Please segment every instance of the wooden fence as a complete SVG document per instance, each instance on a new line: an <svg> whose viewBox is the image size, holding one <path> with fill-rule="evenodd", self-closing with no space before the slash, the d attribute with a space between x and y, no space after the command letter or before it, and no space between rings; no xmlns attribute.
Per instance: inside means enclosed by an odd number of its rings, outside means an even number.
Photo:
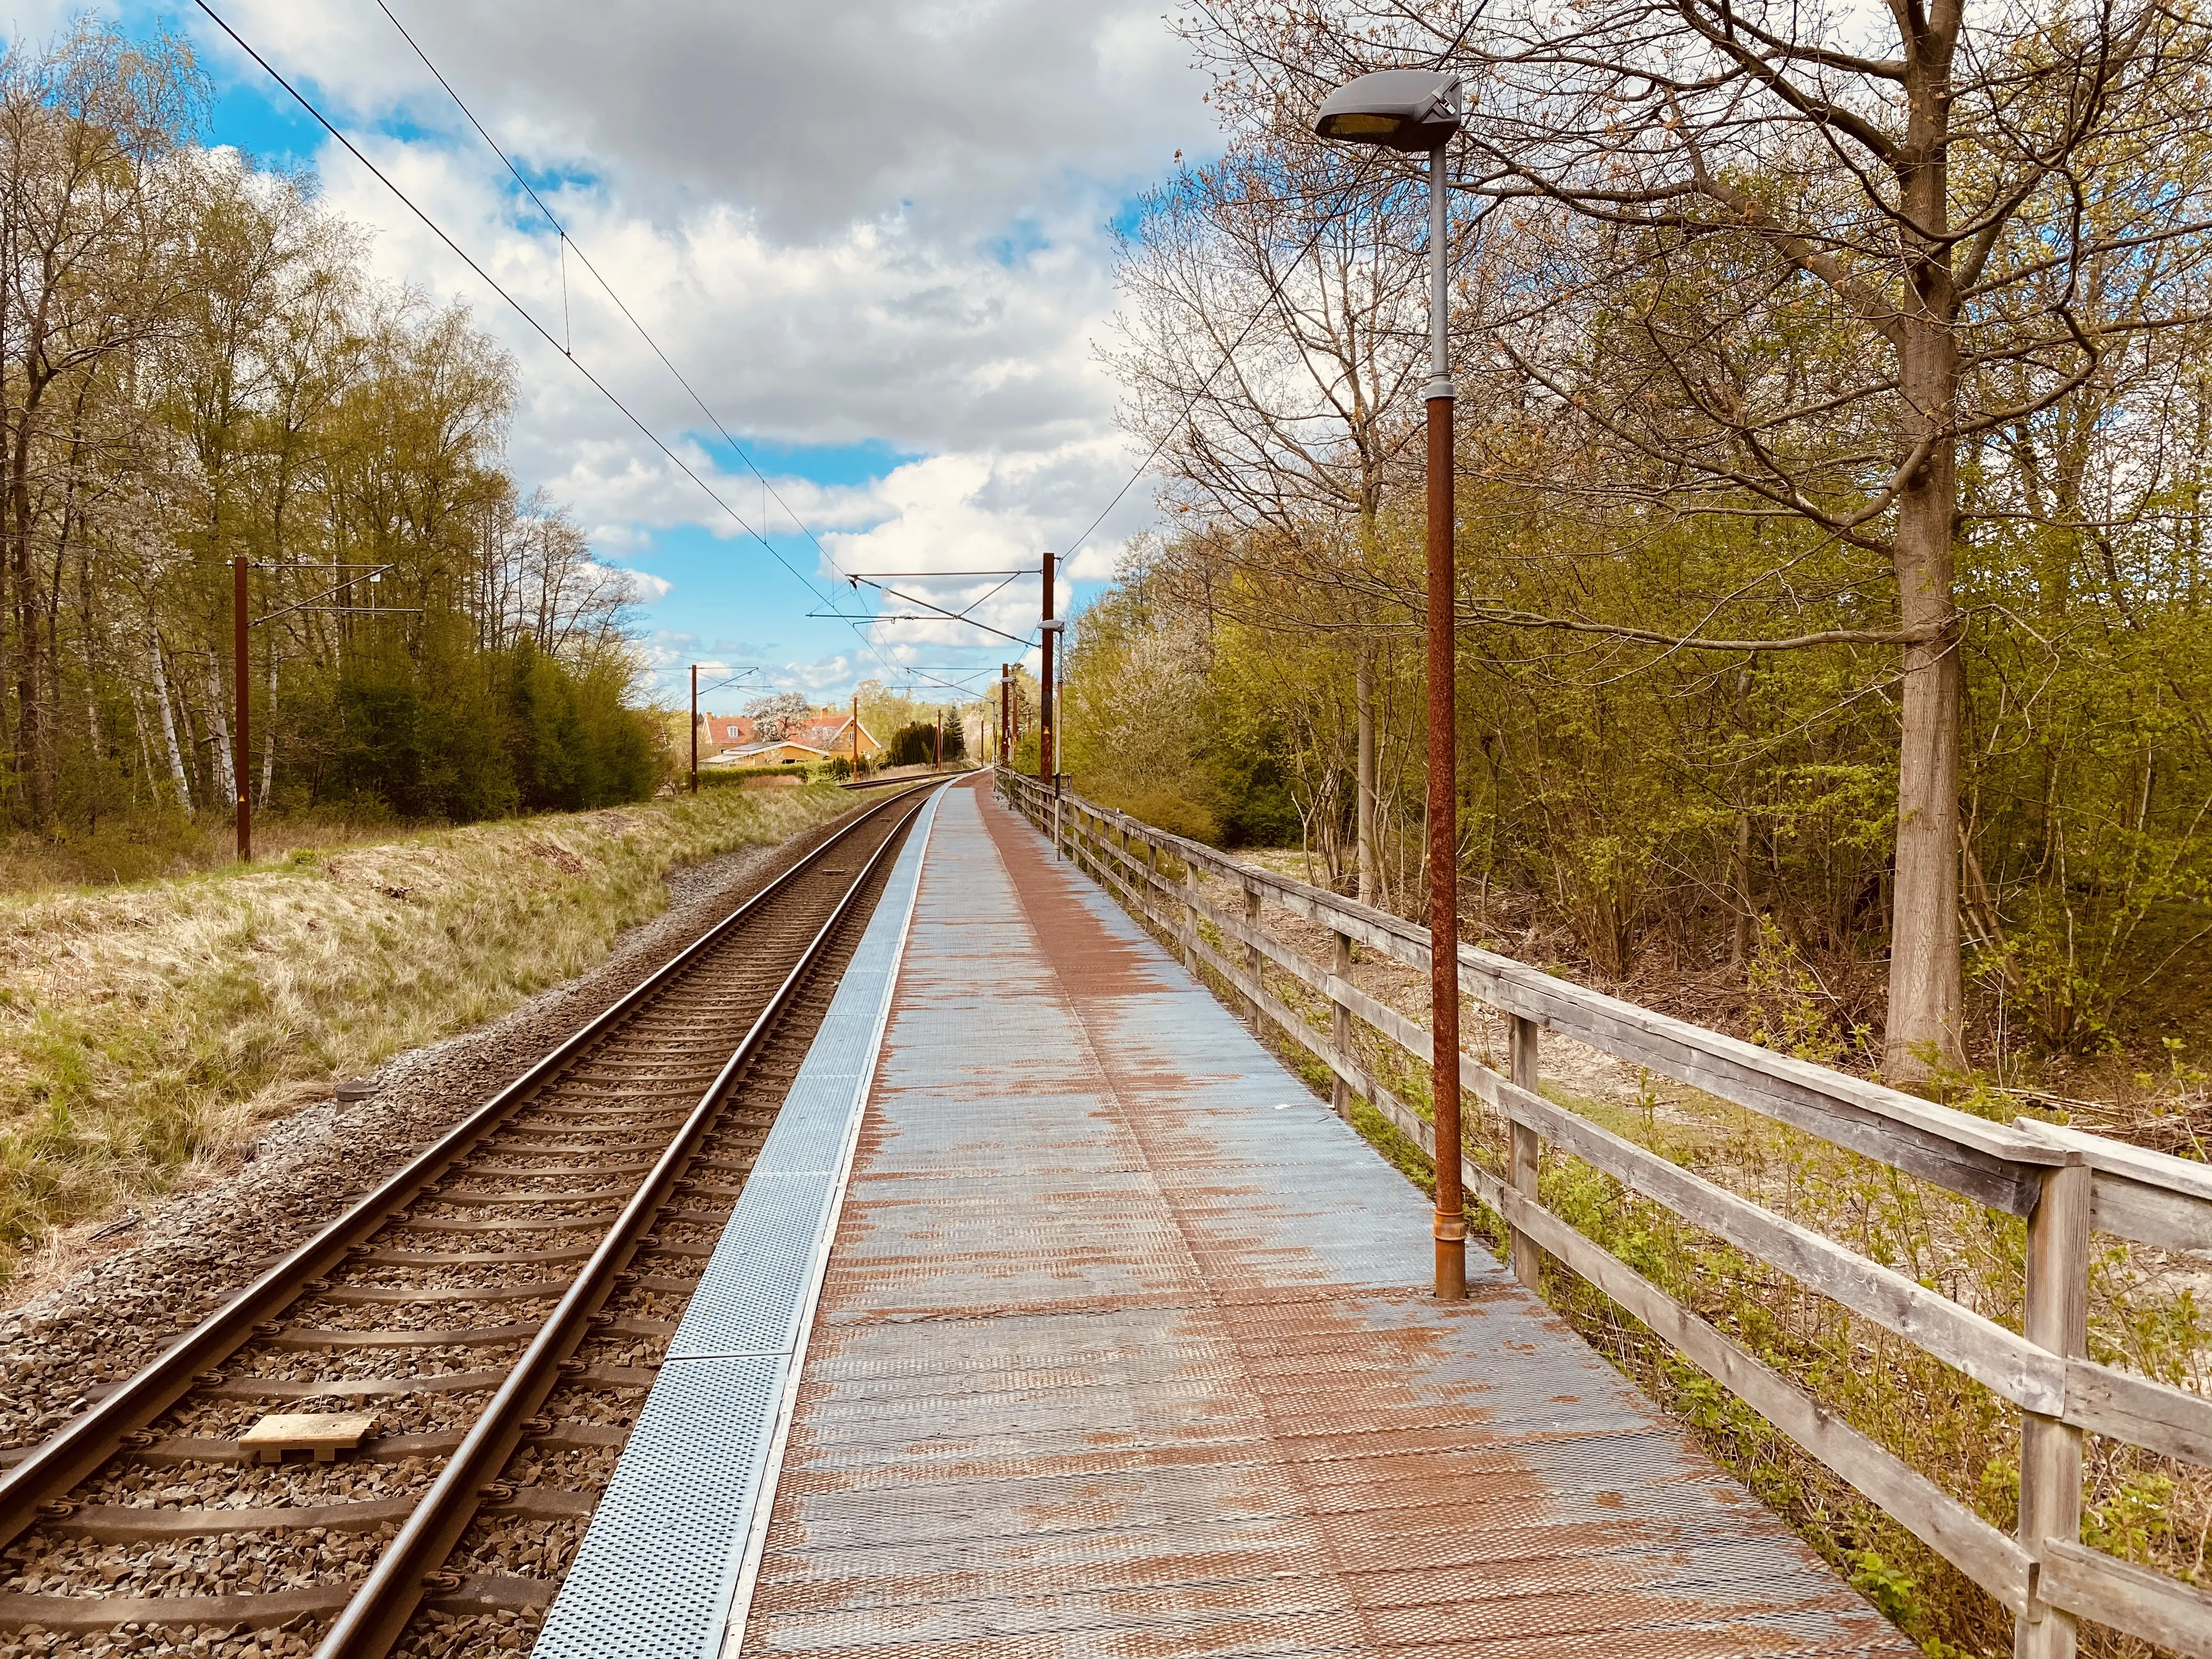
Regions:
<svg viewBox="0 0 2212 1659"><path fill-rule="evenodd" d="M2018 1659L2061 1659L2074 1653L2078 1616L2181 1653L2212 1659L2212 1594L2081 1544L2082 1434L2098 1432L2172 1458L2212 1466L2212 1400L2087 1358L2088 1265L2093 1230L2166 1249L2212 1250L2212 1167L2032 1120L2000 1124L1692 1025L1562 981L1509 958L1460 945L1459 986L1510 1022L1510 1075L1461 1054L1462 1091L1510 1127L1509 1170L1504 1179L1463 1157L1465 1183L1507 1224L1516 1276L1534 1285L1541 1252L1581 1275L2014 1613ZM1537 1170L1547 1141L1976 1380L2022 1411L2019 1527L2002 1531L1538 1202ZM1178 943L1187 965L1212 969L1249 1006L1333 1073L1336 1110L1361 1097L1433 1158L1431 1127L1359 1062L1353 1021L1424 1066L1431 1061L1429 1032L1350 982L1354 945L1427 975L1427 929L1267 871L1000 769L998 793L1129 908ZM1537 1093L1539 1041L1549 1030L2027 1221L2025 1328L2019 1333L1683 1168ZM1258 926L1266 902L1334 932L1334 963L1309 961ZM1329 1006L1328 1034L1269 992L1262 964L1272 964ZM1199 890L1201 872L1242 891L1242 908L1224 907ZM1202 935L1201 922L1242 954L1233 958Z"/></svg>

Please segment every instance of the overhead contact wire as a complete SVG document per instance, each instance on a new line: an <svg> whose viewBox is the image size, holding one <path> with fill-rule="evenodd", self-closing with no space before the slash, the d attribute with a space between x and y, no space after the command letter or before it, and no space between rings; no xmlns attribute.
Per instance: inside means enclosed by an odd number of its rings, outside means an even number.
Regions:
<svg viewBox="0 0 2212 1659"><path fill-rule="evenodd" d="M560 237L564 251L571 248L617 309L750 472L816 550L835 576L854 584L864 583L882 592L890 592L872 577L844 570L811 529L789 505L726 425L710 407L555 214L519 167L474 114L469 106L385 1L377 0L380 9L448 95L481 138L507 169ZM951 620L981 627L1006 639L1016 637L909 595L898 595ZM867 642L887 668L895 668L872 641ZM856 619L842 618L856 627Z"/></svg>

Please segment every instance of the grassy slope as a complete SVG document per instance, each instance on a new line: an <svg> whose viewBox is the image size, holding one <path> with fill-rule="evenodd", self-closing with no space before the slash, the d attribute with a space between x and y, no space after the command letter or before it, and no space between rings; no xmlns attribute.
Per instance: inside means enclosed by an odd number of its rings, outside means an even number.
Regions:
<svg viewBox="0 0 2212 1659"><path fill-rule="evenodd" d="M822 787L779 791L717 791L611 811L509 821L330 851L296 850L275 866L133 885L0 896L0 1280L15 1272L25 1248L52 1229L167 1186L194 1158L220 1158L317 1081L369 1068L398 1053L475 1026L605 958L617 933L665 909L666 871L733 849L780 841L854 804L849 793Z"/></svg>

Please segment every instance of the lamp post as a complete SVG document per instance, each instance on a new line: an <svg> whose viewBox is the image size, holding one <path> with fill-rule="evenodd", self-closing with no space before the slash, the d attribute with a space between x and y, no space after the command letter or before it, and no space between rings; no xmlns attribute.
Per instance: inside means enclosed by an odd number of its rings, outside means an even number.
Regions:
<svg viewBox="0 0 2212 1659"><path fill-rule="evenodd" d="M1058 796L1054 686L1055 639L1063 625L1054 617L1055 558L1048 550L1042 556L1042 596L1039 781Z"/></svg>
<svg viewBox="0 0 2212 1659"><path fill-rule="evenodd" d="M698 730L698 687L697 679L698 664L690 665L690 792L696 796L699 788Z"/></svg>
<svg viewBox="0 0 2212 1659"><path fill-rule="evenodd" d="M1460 79L1443 71L1397 69L1360 76L1332 92L1316 112L1313 129L1321 137L1429 155L1431 376L1425 390L1427 431L1427 806L1433 1105L1436 1186L1434 1214L1435 1293L1440 1300L1460 1300L1466 1297L1466 1224L1461 1168L1456 874L1455 564L1454 558L1454 399L1448 347L1448 300L1446 148L1462 122Z"/></svg>

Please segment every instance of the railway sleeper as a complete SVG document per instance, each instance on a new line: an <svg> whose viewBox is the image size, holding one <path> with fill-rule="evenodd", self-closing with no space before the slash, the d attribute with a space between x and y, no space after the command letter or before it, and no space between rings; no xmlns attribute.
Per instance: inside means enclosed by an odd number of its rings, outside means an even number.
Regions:
<svg viewBox="0 0 2212 1659"><path fill-rule="evenodd" d="M526 1265L547 1265L581 1261L588 1258L598 1246L594 1243L544 1250L513 1252L429 1252L370 1249L355 1260L365 1265L407 1267Z"/></svg>
<svg viewBox="0 0 2212 1659"><path fill-rule="evenodd" d="M502 1192L478 1188L439 1189L422 1195L438 1203L465 1206L529 1205L572 1205L614 1200L627 1201L635 1191L635 1187L617 1187L576 1192L537 1189ZM537 1171L532 1174L586 1173L599 1175L609 1172L594 1170L584 1171ZM506 1173L502 1171L471 1170L475 1178Z"/></svg>
<svg viewBox="0 0 2212 1659"><path fill-rule="evenodd" d="M196 1464L250 1467L257 1463L258 1449L234 1439L170 1435L131 1449L133 1458L152 1467L179 1467ZM444 1457L458 1449L465 1431L453 1429L433 1432L371 1436L338 1461L349 1463L397 1464L410 1459ZM547 1425L526 1437L533 1443L554 1451L622 1447L627 1442L629 1429L601 1423L545 1419Z"/></svg>
<svg viewBox="0 0 2212 1659"><path fill-rule="evenodd" d="M46 1522L46 1530L58 1536L86 1538L102 1543L139 1543L259 1532L308 1530L362 1532L404 1521L420 1503L420 1493L409 1492L395 1497L323 1504L228 1508L189 1507L172 1510L121 1505L84 1505L65 1518ZM493 1516L588 1516L596 1506L596 1497L556 1486L502 1487L505 1496L484 1500L478 1513Z"/></svg>
<svg viewBox="0 0 2212 1659"><path fill-rule="evenodd" d="M339 1285L325 1287L313 1293L321 1300L340 1305L383 1304L401 1305L420 1303L534 1300L556 1300L568 1288L567 1280L538 1279L504 1285L429 1286Z"/></svg>
<svg viewBox="0 0 2212 1659"><path fill-rule="evenodd" d="M230 1378L195 1390L201 1398L253 1401L487 1392L496 1389L506 1380L511 1368L435 1373L409 1377L305 1380L252 1376ZM587 1365L571 1379L590 1387L649 1389L659 1368Z"/></svg>
<svg viewBox="0 0 2212 1659"><path fill-rule="evenodd" d="M574 1231L596 1228L601 1231L616 1218L616 1212L605 1212L595 1214L545 1219L474 1218L409 1216L389 1224L398 1230L419 1232L540 1232Z"/></svg>
<svg viewBox="0 0 2212 1659"><path fill-rule="evenodd" d="M18 1630L33 1626L59 1635L106 1632L127 1625L178 1631L190 1626L203 1630L274 1629L330 1617L343 1608L358 1588L357 1581L348 1580L268 1592L126 1597L0 1593L0 1629ZM529 1612L549 1607L562 1581L504 1574L441 1575L453 1580L423 1604L428 1609L453 1616L499 1611Z"/></svg>

